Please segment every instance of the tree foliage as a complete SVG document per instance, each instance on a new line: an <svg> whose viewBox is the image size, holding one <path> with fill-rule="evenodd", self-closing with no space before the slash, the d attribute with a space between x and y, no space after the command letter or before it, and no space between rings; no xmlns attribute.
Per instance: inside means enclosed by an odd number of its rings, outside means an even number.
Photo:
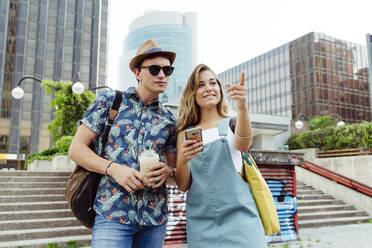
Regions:
<svg viewBox="0 0 372 248"><path fill-rule="evenodd" d="M323 116L316 116L311 119L308 123L310 131L311 130L320 129L325 128L331 126L335 126L338 121L337 119L331 118L331 116L329 115L325 115Z"/></svg>
<svg viewBox="0 0 372 248"><path fill-rule="evenodd" d="M94 101L95 95L90 91L85 91L80 95L76 94L72 92L72 82L65 82L43 81L42 86L46 89L46 93L55 96L51 101L50 106L54 111L55 116L54 120L50 122L48 128L53 138L53 144L55 144L61 137L66 136L74 136L77 130L77 122L82 118L84 113L90 104Z"/></svg>
<svg viewBox="0 0 372 248"><path fill-rule="evenodd" d="M287 143L290 149L318 148L321 150L332 150L352 148L357 148L362 147L368 149L372 148L372 122L363 122L339 127L333 126L328 126L324 128L319 128L314 130L310 130L300 134L293 135L288 139Z"/></svg>
<svg viewBox="0 0 372 248"><path fill-rule="evenodd" d="M51 100L50 105L51 109L54 110L54 120L50 122L48 128L52 136L54 147L50 148L39 153L34 153L27 156L26 165L31 163L35 160L51 160L58 155L66 155L73 137L77 130L77 122L82 119L83 115L90 104L94 101L95 95L90 91L85 91L80 95L76 94L72 92L72 82L67 82L59 81L61 82L48 81L44 80L41 84L45 89L47 94L56 96Z"/></svg>
<svg viewBox="0 0 372 248"><path fill-rule="evenodd" d="M26 164L27 165L31 163L35 160L52 160L52 158L58 155L59 155L59 150L55 147L51 147L53 148L49 148L41 152L37 153L35 153L27 155L27 158L25 162Z"/></svg>

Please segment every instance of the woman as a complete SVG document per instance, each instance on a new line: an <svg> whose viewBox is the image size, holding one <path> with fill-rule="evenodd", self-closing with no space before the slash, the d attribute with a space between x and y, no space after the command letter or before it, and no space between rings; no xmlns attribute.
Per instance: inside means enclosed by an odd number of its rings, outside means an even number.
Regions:
<svg viewBox="0 0 372 248"><path fill-rule="evenodd" d="M237 108L237 118L234 132L229 128L228 105L223 93L221 84L214 73L208 66L201 64L196 67L190 77L183 93L179 110L177 152L176 182L180 190L188 192L186 203L187 217L187 233L188 247L215 247L232 248L243 247L261 248L267 247L263 227L249 185L240 178L239 174L242 164L241 152L247 151L252 142L252 129L248 113L246 89L244 82L244 72L242 73L240 84L232 85L227 83L227 92L230 98L235 101ZM185 140L185 130L194 127L201 127L203 141Z"/></svg>

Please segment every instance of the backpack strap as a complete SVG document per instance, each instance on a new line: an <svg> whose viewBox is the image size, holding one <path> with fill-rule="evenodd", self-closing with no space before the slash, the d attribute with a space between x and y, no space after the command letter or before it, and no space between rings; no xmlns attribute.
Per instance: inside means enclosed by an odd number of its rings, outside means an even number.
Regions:
<svg viewBox="0 0 372 248"><path fill-rule="evenodd" d="M115 98L113 102L113 104L109 111L108 119L108 123L105 129L105 131L102 137L102 141L101 139L102 144L101 153L101 157L103 156L104 152L104 148L106 145L108 138L109 133L111 129L113 122L118 113L118 110L122 101L122 92L118 90L115 90Z"/></svg>

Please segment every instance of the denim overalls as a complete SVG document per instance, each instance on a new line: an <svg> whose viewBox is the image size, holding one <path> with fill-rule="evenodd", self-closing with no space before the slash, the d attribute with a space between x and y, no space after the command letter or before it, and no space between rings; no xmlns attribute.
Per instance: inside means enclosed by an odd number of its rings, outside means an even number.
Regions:
<svg viewBox="0 0 372 248"><path fill-rule="evenodd" d="M188 248L206 248L210 247L217 248L266 248L267 246L264 232L260 218L249 185L241 179L233 164L226 138L228 125L228 117L218 124L219 135L224 137L204 145L203 151L197 156L188 162L192 178L192 182L188 193L186 202L187 218L187 236Z"/></svg>

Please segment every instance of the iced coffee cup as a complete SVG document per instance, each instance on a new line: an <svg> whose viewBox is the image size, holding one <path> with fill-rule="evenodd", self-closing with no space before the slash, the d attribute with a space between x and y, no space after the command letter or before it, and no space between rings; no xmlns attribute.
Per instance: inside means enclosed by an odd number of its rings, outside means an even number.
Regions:
<svg viewBox="0 0 372 248"><path fill-rule="evenodd" d="M151 149L147 150L145 150L139 157L140 169L140 173L144 175L145 177L148 172L151 172L151 167L159 163L159 156ZM150 186L152 185L147 185Z"/></svg>

